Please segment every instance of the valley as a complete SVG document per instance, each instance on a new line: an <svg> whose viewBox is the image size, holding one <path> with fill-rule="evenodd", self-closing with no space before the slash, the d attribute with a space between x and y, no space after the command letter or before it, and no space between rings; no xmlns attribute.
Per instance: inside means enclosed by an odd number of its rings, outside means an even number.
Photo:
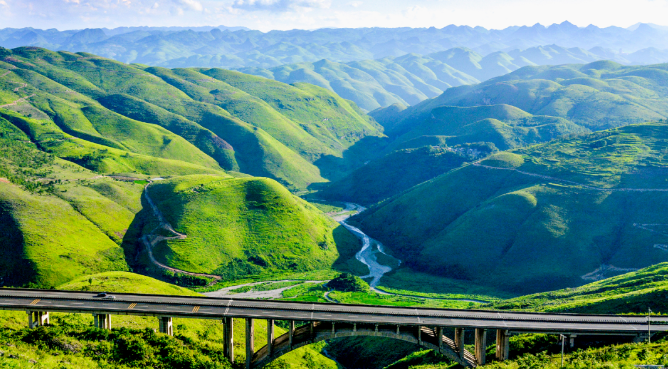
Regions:
<svg viewBox="0 0 668 369"><path fill-rule="evenodd" d="M533 46L520 51L483 54L453 45L446 50L404 55L367 55L365 60L316 61L307 59L242 68L245 73L198 65L166 69L167 60L149 65L127 64L84 52L56 51L32 46L0 51L0 286L116 293L139 293L298 302L422 308L597 314L664 314L668 212L668 68L666 64L624 65L575 48ZM24 329L25 313L0 312L0 343L13 345L1 349L0 366L12 360L26 367L33 360L49 368L61 365L58 356L69 359L64 367L237 368L245 361L243 320L236 318L233 335L238 356L235 364L224 355L225 333L221 323L175 317L173 338L154 331L154 319L119 315L111 331L91 327L88 317L54 312L51 327ZM379 337L351 337L306 345L270 363L268 368L459 368L452 360L412 344ZM634 360L662 362L666 336L658 333L650 343L629 345L622 339L582 338L579 344L588 351L568 353L569 365L602 354L626 364ZM489 363L490 368L555 367L558 345L554 335L526 334L517 330L509 339L511 360ZM253 349L259 349L271 334L270 327L258 318ZM276 338L290 329L288 320L275 322ZM496 347L489 338L481 356L496 357ZM470 344L475 338L471 329L461 339Z"/></svg>

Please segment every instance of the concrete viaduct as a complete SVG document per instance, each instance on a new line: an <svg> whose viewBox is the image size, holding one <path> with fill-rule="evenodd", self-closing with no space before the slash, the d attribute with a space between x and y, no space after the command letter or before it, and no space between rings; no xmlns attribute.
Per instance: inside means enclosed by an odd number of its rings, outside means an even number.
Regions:
<svg viewBox="0 0 668 369"><path fill-rule="evenodd" d="M27 311L29 327L49 324L49 312L84 313L93 314L95 326L104 329L111 329L111 315L157 316L160 333L173 335L172 317L220 320L224 326L225 355L234 362L233 318L245 318L246 342L246 369L260 368L278 357L295 349L315 342L343 337L362 336L383 337L410 342L440 352L468 368L485 364L485 352L489 332L495 336L497 360L507 360L509 352L509 336L513 333L539 333L566 334L573 338L578 335L603 335L632 336L638 340L648 336L649 332L668 331L668 317L631 316L530 313L502 311L465 310L316 303L132 294L115 294L115 299L103 299L96 297L96 293L46 290L0 289L0 310ZM254 320L267 320L267 344L254 353ZM274 337L274 320L289 320L289 331L280 337ZM466 329L475 330L475 349L472 353L463 348ZM454 340L445 335L454 331ZM297 328L295 322L306 322Z"/></svg>

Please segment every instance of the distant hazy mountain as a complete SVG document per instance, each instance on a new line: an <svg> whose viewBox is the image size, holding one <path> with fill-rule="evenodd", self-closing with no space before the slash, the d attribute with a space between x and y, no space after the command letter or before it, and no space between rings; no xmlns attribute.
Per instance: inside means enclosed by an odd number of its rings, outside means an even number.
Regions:
<svg viewBox="0 0 668 369"><path fill-rule="evenodd" d="M588 50L551 45L534 47L523 50L518 49L507 52L498 51L484 56L469 49L459 47L423 56L415 54L408 54L398 57L388 57L380 59L340 63L324 60L313 63L301 63L284 65L269 69L253 67L238 69L245 73L258 75L287 83L306 82L329 89L369 111L394 104L414 105L428 98L436 97L448 88L469 84L473 84L506 74L525 66L588 63L604 59L617 61L624 64L660 63L668 61L668 52L650 48L624 55L599 47Z"/></svg>
<svg viewBox="0 0 668 369"><path fill-rule="evenodd" d="M35 46L77 52L84 51L125 62L167 67L219 67L231 69L250 67L270 68L285 64L313 62L323 59L339 62L346 62L394 57L412 53L426 55L457 47L466 47L482 55L488 55L499 51L524 50L543 45L560 45L565 48L579 48L587 50L594 48L607 49L623 58L625 54L648 48L660 50L668 49L668 30L659 26L641 24L631 30L619 27L598 28L592 25L582 28L567 22L546 27L539 24L529 27L510 27L500 30L489 30L482 27L456 26L452 25L442 28L373 28L273 31L265 33L255 30L221 27L168 28L142 27L58 31L54 29L44 30L29 28L0 30L0 46L11 48L22 46ZM634 63L656 63L640 60L628 60Z"/></svg>

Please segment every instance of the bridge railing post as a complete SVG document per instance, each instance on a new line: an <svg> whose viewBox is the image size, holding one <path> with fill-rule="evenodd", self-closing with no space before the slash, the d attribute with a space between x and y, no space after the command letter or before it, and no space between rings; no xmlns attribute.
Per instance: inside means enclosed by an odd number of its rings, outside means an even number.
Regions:
<svg viewBox="0 0 668 369"><path fill-rule="evenodd" d="M478 365L484 365L486 361L486 329L476 328L475 333L475 353L476 361Z"/></svg>
<svg viewBox="0 0 668 369"><path fill-rule="evenodd" d="M232 363L234 363L234 350L233 327L233 318L229 317L225 317L223 320L224 328L223 326L224 332L224 354L227 359Z"/></svg>
<svg viewBox="0 0 668 369"><path fill-rule="evenodd" d="M254 323L252 318L246 318L246 366L245 364L246 369L251 369L252 361L254 350Z"/></svg>

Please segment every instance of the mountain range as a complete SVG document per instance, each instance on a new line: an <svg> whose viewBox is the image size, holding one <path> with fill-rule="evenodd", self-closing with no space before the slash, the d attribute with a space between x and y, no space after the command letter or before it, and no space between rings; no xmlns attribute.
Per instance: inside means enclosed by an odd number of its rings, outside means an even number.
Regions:
<svg viewBox="0 0 668 369"><path fill-rule="evenodd" d="M265 33L253 30L219 27L204 27L188 29L170 28L128 27L113 29L94 29L59 31L54 29L44 30L31 28L15 29L8 28L0 30L0 46L7 48L34 46L77 52L87 52L128 63L140 63L154 66L173 67L217 67L231 69L250 67L271 68L281 65L316 61L326 59L336 62L372 60L409 54L428 55L456 47L466 47L484 56L500 51L524 50L543 45L560 45L565 48L580 48L616 61L647 64L658 62L646 59L652 57L665 59L668 30L647 24L640 24L632 30L618 27L599 28L595 26L579 27L567 22L546 27L542 25L511 27L499 30L476 27L450 25L442 28L373 28L272 31ZM630 57L627 53L635 53L642 50L640 54Z"/></svg>
<svg viewBox="0 0 668 369"><path fill-rule="evenodd" d="M509 73L525 66L572 64L585 64L600 60L615 60L623 64L654 64L668 61L668 52L641 50L623 57L608 50L597 48L588 51L580 48L566 48L555 45L534 47L524 50L515 50L507 52L498 51L484 56L468 48L458 47L427 55L408 54L397 57L388 57L376 60L366 60L341 63L325 60L312 63L303 63L283 65L269 69L254 67L239 68L242 72L257 75L287 83L306 82L332 90L340 96L355 102L359 106L369 111L393 104L400 104L406 106L414 105L428 98L436 97L448 88L463 85L474 84Z"/></svg>

